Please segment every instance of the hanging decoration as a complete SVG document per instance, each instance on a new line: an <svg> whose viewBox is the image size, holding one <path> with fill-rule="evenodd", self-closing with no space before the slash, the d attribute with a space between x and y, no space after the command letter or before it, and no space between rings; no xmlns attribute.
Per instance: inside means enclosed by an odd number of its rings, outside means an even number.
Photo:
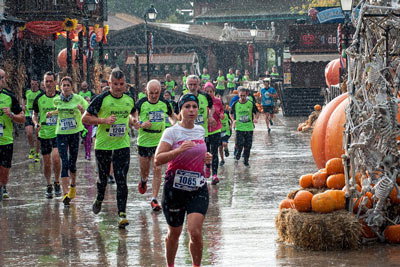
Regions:
<svg viewBox="0 0 400 267"><path fill-rule="evenodd" d="M26 24L26 29L31 32L42 37L55 34L59 32L63 31L63 21L32 21L27 23Z"/></svg>
<svg viewBox="0 0 400 267"><path fill-rule="evenodd" d="M104 35L103 42L105 44L107 44L107 38L109 31L109 25L104 25L103 30Z"/></svg>
<svg viewBox="0 0 400 267"><path fill-rule="evenodd" d="M1 25L0 35L1 35L4 45L6 50L9 51L12 47L13 46L16 33L15 26L13 25Z"/></svg>
<svg viewBox="0 0 400 267"><path fill-rule="evenodd" d="M75 30L77 28L78 22L76 19L71 19L67 18L67 20L66 18L62 24L63 29L66 31L70 31L70 32Z"/></svg>

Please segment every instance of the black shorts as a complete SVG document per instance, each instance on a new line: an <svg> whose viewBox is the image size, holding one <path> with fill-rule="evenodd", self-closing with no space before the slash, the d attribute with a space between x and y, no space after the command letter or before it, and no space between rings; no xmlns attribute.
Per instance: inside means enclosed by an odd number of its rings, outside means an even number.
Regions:
<svg viewBox="0 0 400 267"><path fill-rule="evenodd" d="M229 138L230 140L230 135L226 135L220 138L220 145L222 145L222 143L228 143Z"/></svg>
<svg viewBox="0 0 400 267"><path fill-rule="evenodd" d="M0 166L1 166L5 168L11 168L12 159L13 153L13 143L5 145L0 145Z"/></svg>
<svg viewBox="0 0 400 267"><path fill-rule="evenodd" d="M167 224L173 227L177 227L182 226L184 222L185 214L196 213L200 213L205 216L207 212L208 208L209 201L209 197L207 184L195 191L186 191L178 189L173 188L169 183L165 183L163 192L162 203L163 212L167 222Z"/></svg>
<svg viewBox="0 0 400 267"><path fill-rule="evenodd" d="M215 92L216 95L224 96L226 93L225 92L229 90L223 89L217 89L215 90L216 94Z"/></svg>
<svg viewBox="0 0 400 267"><path fill-rule="evenodd" d="M265 114L266 113L274 114L274 106L263 106L263 110Z"/></svg>
<svg viewBox="0 0 400 267"><path fill-rule="evenodd" d="M42 155L47 155L51 153L53 149L53 148L57 148L57 143L56 138L45 139L39 138L40 144L40 150Z"/></svg>
<svg viewBox="0 0 400 267"><path fill-rule="evenodd" d="M28 126L34 126L32 119L30 116L26 116L25 119L26 117L25 123L25 127Z"/></svg>
<svg viewBox="0 0 400 267"><path fill-rule="evenodd" d="M157 147L158 146L153 147L149 147L137 146L137 150L139 155L142 157L151 157L155 154Z"/></svg>

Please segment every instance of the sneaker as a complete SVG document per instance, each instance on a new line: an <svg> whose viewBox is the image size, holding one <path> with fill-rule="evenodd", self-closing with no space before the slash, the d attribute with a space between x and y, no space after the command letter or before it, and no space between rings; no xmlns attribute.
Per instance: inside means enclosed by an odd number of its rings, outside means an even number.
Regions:
<svg viewBox="0 0 400 267"><path fill-rule="evenodd" d="M205 178L209 178L211 174L210 168L208 167L206 167L205 174Z"/></svg>
<svg viewBox="0 0 400 267"><path fill-rule="evenodd" d="M141 180L138 186L139 193L144 194L147 190L147 181L145 181Z"/></svg>
<svg viewBox="0 0 400 267"><path fill-rule="evenodd" d="M115 182L114 177L112 175L108 175L108 184L114 184Z"/></svg>
<svg viewBox="0 0 400 267"><path fill-rule="evenodd" d="M65 206L69 206L70 204L71 199L69 198L68 194L65 194L62 200L62 202L63 202Z"/></svg>
<svg viewBox="0 0 400 267"><path fill-rule="evenodd" d="M271 118L269 121L271 126L273 126L273 122Z"/></svg>
<svg viewBox="0 0 400 267"><path fill-rule="evenodd" d="M90 161L91 159L91 155L86 155L85 158L86 159Z"/></svg>
<svg viewBox="0 0 400 267"><path fill-rule="evenodd" d="M153 211L157 211L156 212L161 210L161 206L160 205L156 199L153 199L150 204L151 204L151 207Z"/></svg>
<svg viewBox="0 0 400 267"><path fill-rule="evenodd" d="M34 160L35 158L35 162L39 162L40 160L40 153L36 153L35 156Z"/></svg>
<svg viewBox="0 0 400 267"><path fill-rule="evenodd" d="M28 158L30 159L34 159L35 153L35 149L33 148L34 149L30 149L29 155Z"/></svg>
<svg viewBox="0 0 400 267"><path fill-rule="evenodd" d="M245 159L244 164L246 167L250 167L248 160L246 160Z"/></svg>
<svg viewBox="0 0 400 267"><path fill-rule="evenodd" d="M3 189L2 194L3 199L8 199L9 197L8 193L6 189L6 185L5 187L4 185L2 191Z"/></svg>
<svg viewBox="0 0 400 267"><path fill-rule="evenodd" d="M45 193L47 199L52 199L53 197L53 189L52 185L47 185L46 191L46 195Z"/></svg>
<svg viewBox="0 0 400 267"><path fill-rule="evenodd" d="M211 184L214 185L215 185L219 183L219 179L216 174L214 174L212 180Z"/></svg>
<svg viewBox="0 0 400 267"><path fill-rule="evenodd" d="M222 166L226 163L225 162L224 160L221 160L219 165Z"/></svg>
<svg viewBox="0 0 400 267"><path fill-rule="evenodd" d="M94 214L97 214L101 211L102 201L100 201L96 199L93 204L92 206L92 210Z"/></svg>
<svg viewBox="0 0 400 267"><path fill-rule="evenodd" d="M130 224L129 223L127 219L126 218L127 214L126 216L126 213L120 212L119 215L119 228L121 229L125 229L126 226Z"/></svg>
<svg viewBox="0 0 400 267"><path fill-rule="evenodd" d="M229 151L227 147L225 150L224 148L224 151L225 157L229 157Z"/></svg>
<svg viewBox="0 0 400 267"><path fill-rule="evenodd" d="M75 198L76 196L76 186L70 186L70 190L69 191L68 196L71 200Z"/></svg>
<svg viewBox="0 0 400 267"><path fill-rule="evenodd" d="M237 153L237 149L235 147L234 152L234 157L236 157Z"/></svg>
<svg viewBox="0 0 400 267"><path fill-rule="evenodd" d="M62 195L61 188L60 184L55 182L54 185L55 196L58 197L60 197Z"/></svg>
<svg viewBox="0 0 400 267"><path fill-rule="evenodd" d="M271 130L271 128L268 128L268 134Z"/></svg>

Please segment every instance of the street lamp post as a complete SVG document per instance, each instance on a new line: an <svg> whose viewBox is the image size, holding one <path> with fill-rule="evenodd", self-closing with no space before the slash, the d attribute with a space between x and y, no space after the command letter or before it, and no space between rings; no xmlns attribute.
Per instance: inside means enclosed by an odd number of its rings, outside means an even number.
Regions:
<svg viewBox="0 0 400 267"><path fill-rule="evenodd" d="M153 5L151 5L151 6L146 12L144 15L145 25L145 40L146 46L147 72L147 81L151 80L150 79L150 61L149 63L150 51L148 34L147 25L147 20L155 20L157 15L157 12Z"/></svg>
<svg viewBox="0 0 400 267"><path fill-rule="evenodd" d="M255 49L254 44L255 46L255 38L256 38L258 33L258 29L255 23L256 22L253 22L250 29L250 34L252 38L253 52L253 79L255 82L256 78L256 72L255 55Z"/></svg>
<svg viewBox="0 0 400 267"><path fill-rule="evenodd" d="M84 23L85 21L86 35L86 44L88 53L87 54L87 58L86 62L87 66L86 71L87 75L86 79L88 86L89 90L92 90L91 86L90 75L90 44L89 25L89 12L92 12L96 10L99 0L86 0L86 4L85 9L86 9Z"/></svg>
<svg viewBox="0 0 400 267"><path fill-rule="evenodd" d="M347 49L349 45L349 37L350 29L349 20L350 22L349 16L352 10L353 4L353 0L340 0L342 12L343 13L345 17L344 20L343 28L344 36L344 48ZM348 65L348 60L346 56L346 67L345 69L347 73Z"/></svg>

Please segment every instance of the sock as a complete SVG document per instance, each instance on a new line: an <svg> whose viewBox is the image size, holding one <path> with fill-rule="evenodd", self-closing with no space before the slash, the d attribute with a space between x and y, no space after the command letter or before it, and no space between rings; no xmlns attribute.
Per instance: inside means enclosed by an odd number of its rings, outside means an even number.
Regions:
<svg viewBox="0 0 400 267"><path fill-rule="evenodd" d="M152 196L152 201L155 200L157 201L157 198L153 197Z"/></svg>

